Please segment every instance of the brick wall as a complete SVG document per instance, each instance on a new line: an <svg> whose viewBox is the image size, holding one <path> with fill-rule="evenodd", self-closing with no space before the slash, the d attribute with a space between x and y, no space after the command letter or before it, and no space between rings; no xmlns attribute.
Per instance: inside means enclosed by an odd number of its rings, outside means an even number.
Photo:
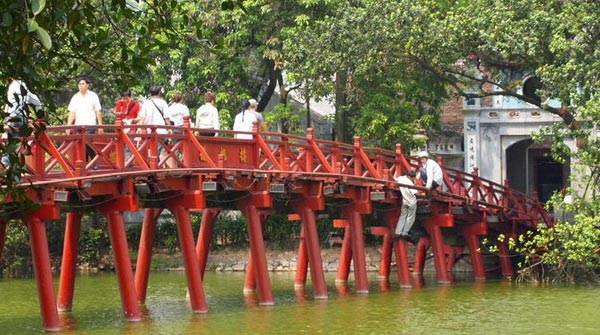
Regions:
<svg viewBox="0 0 600 335"><path fill-rule="evenodd" d="M448 131L452 132L456 132L462 134L463 127L464 121L464 115L462 111L462 97L457 97L447 102L442 108L442 112L440 118L442 125L442 131L444 132Z"/></svg>

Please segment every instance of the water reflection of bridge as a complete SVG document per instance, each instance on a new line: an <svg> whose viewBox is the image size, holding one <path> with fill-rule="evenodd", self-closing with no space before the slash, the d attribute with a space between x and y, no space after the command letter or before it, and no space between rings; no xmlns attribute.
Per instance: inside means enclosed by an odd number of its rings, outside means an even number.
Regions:
<svg viewBox="0 0 600 335"><path fill-rule="evenodd" d="M295 285L304 287L310 270L314 299L327 299L327 292L316 225L316 213L327 209L337 217L332 219L333 226L345 229L335 282L346 282L353 266L356 293L368 293L368 287L363 234L363 214L380 218L380 224L370 227L371 233L383 236L380 277L389 279L392 254L396 257L398 283L403 287L412 287L406 241L391 239L400 211L401 197L393 177L418 164L416 160L402 154L400 144L395 152L362 146L359 137L349 144L314 139L309 128L306 137L275 133L260 134L255 128L252 140L231 139L232 131L220 131L219 137L196 136L187 119L180 131L170 135L158 135L156 126L143 134L126 133L119 118L115 125L105 126L102 134L87 135L82 127L50 127L33 141L33 152L26 158L28 174L22 176L23 185L33 185L27 192L29 198L41 205L38 210L22 215L22 221L28 226L44 330L59 329L58 311L70 311L72 306L78 245L82 213L93 208L106 215L124 316L132 322L141 318L139 303L145 302L156 219L165 208L175 216L188 285L189 300L193 311L199 314L208 311L202 284L214 220L222 209L239 209L247 219L250 248L244 291L256 291L259 304L272 305L273 299L263 239L263 223L272 211L287 212L290 220L302 220ZM426 233L417 244L413 274L421 273L427 248L432 248L438 282L451 282L449 271L462 247L444 243L444 236L454 234L463 237L468 248L475 279L485 279L485 271L479 248L482 235L495 242L498 236L516 237L521 232L534 229L538 224L552 225L551 219L536 200L509 188L461 171L444 168L444 190L432 195L429 202L419 210ZM67 212L60 280L57 299L54 293L44 221L58 219L60 211ZM135 274L132 269L123 221L123 212L140 210L145 209ZM512 273L507 242L497 242L501 271L505 276ZM195 242L190 223L190 211L203 211L200 231ZM0 225L0 246L5 241L7 216ZM96 154L86 160L86 147L91 147ZM74 130L74 134L66 135L68 129Z"/></svg>

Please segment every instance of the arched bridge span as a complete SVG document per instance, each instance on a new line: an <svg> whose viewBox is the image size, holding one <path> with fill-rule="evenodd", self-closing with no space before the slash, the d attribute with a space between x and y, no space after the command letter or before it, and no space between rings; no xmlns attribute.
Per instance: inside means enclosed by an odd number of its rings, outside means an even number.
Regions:
<svg viewBox="0 0 600 335"><path fill-rule="evenodd" d="M375 214L381 222L369 228L373 234L384 235L379 276L389 278L392 253L396 257L398 281L403 288L411 286L406 240L393 240L393 232L400 213L401 196L394 178L405 170L418 167L417 159L403 154L399 144L394 151L364 147L358 137L350 144L315 139L309 129L306 137L275 133L259 133L256 126L250 140L234 139L232 131L219 131L219 137L198 136L186 118L183 127L164 127L124 126L118 116L115 125L96 127L49 127L37 138L30 138L32 150L26 157L26 173L21 180L29 198L41 205L35 211L23 213L21 219L28 226L44 329L53 330L59 327L57 310L71 310L72 305L78 244L82 212L94 208L106 215L125 319L139 320L141 315L138 303L145 301L156 218L166 208L176 217L180 246L184 261L191 307L194 312L207 312L202 284L214 219L222 209L239 209L247 219L250 249L244 291L257 291L259 304L273 304L262 229L265 220L274 209L289 212L289 220L302 220L295 285L301 287L305 286L309 268L315 299L326 299L327 295L316 225L316 213L327 210L334 216L333 225L345 230L335 282L346 282L353 262L356 293L368 293L368 287L363 235L363 216ZM470 173L443 167L444 183L442 190L431 195L418 211L426 233L417 244L413 273L421 273L426 249L432 247L438 282L449 282L456 246L444 244L444 235L450 231L463 237L469 249L475 279L485 279L485 272L479 248L480 236L488 236L492 241L500 234L513 237L540 224L551 226L553 221L536 199ZM61 210L67 214L58 296L54 294L45 230L45 221L59 219ZM136 269L133 273L124 227L123 212L145 209ZM507 244L499 242L501 272L507 276L512 273ZM190 225L190 211L203 211L200 231L196 242ZM0 247L4 241L9 212L4 211L0 224ZM92 128L97 128L97 134L85 133Z"/></svg>

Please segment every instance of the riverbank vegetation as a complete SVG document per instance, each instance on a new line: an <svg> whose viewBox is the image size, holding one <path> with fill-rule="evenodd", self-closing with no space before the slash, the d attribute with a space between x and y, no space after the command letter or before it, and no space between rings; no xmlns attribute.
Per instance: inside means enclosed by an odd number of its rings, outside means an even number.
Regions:
<svg viewBox="0 0 600 335"><path fill-rule="evenodd" d="M274 111L265 115L266 120L288 132L299 131L300 114L292 113L290 94L294 92L297 100L328 99L335 105L334 127L336 140L348 141L359 135L378 146L390 148L401 142L407 150L420 143L415 136L421 128L431 132L441 129L439 115L445 102L456 97L488 99L505 96L516 98L560 116L564 123L540 131L536 139L552 144L553 159L571 163L571 185L548 204L549 210L575 212L574 216L560 217L555 229L541 228L536 238L514 249L548 270L555 280L577 281L582 271L597 278L598 219L600 182L598 130L600 121L600 96L597 83L600 64L600 3L590 0L475 1L433 0L332 0L140 1L130 0L92 1L0 0L3 12L0 18L0 77L17 76L44 100L44 117L49 125L65 124L67 100L75 90L75 78L82 75L92 78L92 89L101 96L106 124L114 118L110 107L123 89L131 89L138 95L144 95L149 85L159 84L165 87L167 98L175 91L183 92L193 116L205 90L215 91L223 125L226 129L245 98L259 98L259 110L263 110L274 95L280 99ZM11 137L1 151L9 154L14 167L0 172L5 192L18 199L23 159L18 151L19 137ZM22 227L11 225L7 246L22 244ZM100 222L83 238L91 244L103 242ZM522 90L524 77L536 77L532 90ZM22 133L43 130L43 123L32 129L23 126ZM577 148L568 147L565 140L576 140ZM564 205L565 195L574 201Z"/></svg>

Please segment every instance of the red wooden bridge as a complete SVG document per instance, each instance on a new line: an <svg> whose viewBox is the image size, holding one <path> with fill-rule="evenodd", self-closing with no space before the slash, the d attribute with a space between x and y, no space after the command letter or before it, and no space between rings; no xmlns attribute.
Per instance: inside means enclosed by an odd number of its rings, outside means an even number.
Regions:
<svg viewBox="0 0 600 335"><path fill-rule="evenodd" d="M274 303L268 270L262 227L271 210L288 211L290 220L302 221L295 285L301 287L305 286L309 267L314 299L327 299L327 293L316 223L316 212L328 209L336 215L332 225L345 230L339 260L336 282L347 282L353 261L356 293L368 293L368 287L363 234L363 216L370 215L380 219L380 225L370 227L372 234L383 235L382 257L379 275L385 279L389 278L392 255L396 258L398 283L403 287L411 287L411 281L406 241L392 238L401 207L401 197L393 177L408 169L418 167L417 160L402 153L400 144L394 151L363 147L358 137L350 144L314 139L310 128L306 137L275 133L259 133L255 126L252 140L233 139L231 131L219 131L219 137L197 137L187 118L183 127L142 127L143 134L128 132L118 116L115 125L103 125L103 133L86 134L84 127L69 126L49 127L36 139L32 138L32 154L26 158L28 174L21 177L30 199L40 204L39 209L22 215L21 219L28 227L44 330L59 330L58 311L69 311L72 307L78 245L82 212L94 208L106 215L124 316L129 321L139 320L141 316L139 304L145 302L156 219L165 208L175 216L188 286L189 299L193 312L202 313L208 311L202 284L215 218L222 209L240 209L247 221L250 248L244 290L256 291L259 304L270 305ZM509 188L461 171L445 168L443 190L433 194L419 212L426 234L418 241L412 274L421 274L427 248L432 248L438 282L451 282L450 270L461 247L444 244L444 235L450 232L463 237L469 250L474 277L479 280L485 279L485 270L479 248L482 235L495 242L500 234L514 237L541 224L551 226L553 221L537 200ZM61 210L67 213L58 297L54 292L44 221L59 219ZM122 212L143 209L144 213L136 270L132 271ZM502 275L513 274L506 240L498 243ZM200 229L196 242L190 223L190 211L203 211ZM7 215L0 222L0 254L5 240ZM95 155L86 158L86 145L93 149ZM161 128L173 134L160 134Z"/></svg>

